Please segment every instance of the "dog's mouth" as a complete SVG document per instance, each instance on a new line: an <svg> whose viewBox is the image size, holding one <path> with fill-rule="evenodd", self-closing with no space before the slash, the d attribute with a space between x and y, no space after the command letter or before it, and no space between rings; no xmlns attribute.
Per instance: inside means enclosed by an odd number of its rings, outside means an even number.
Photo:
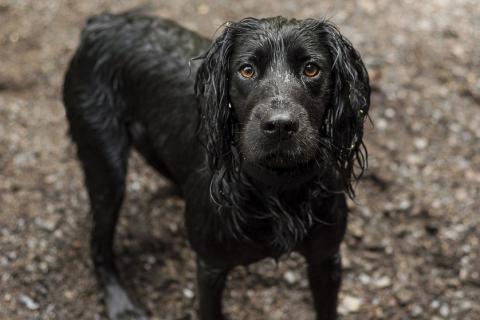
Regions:
<svg viewBox="0 0 480 320"><path fill-rule="evenodd" d="M260 160L253 162L246 160L243 165L243 169L249 176L255 180L261 181L263 184L287 187L294 187L294 186L308 181L320 173L320 169L316 160L312 159L305 161L295 161L288 157L285 157L274 154L269 154Z"/></svg>
<svg viewBox="0 0 480 320"><path fill-rule="evenodd" d="M257 165L262 167L265 169L281 175L288 175L295 174L296 172L300 173L307 170L311 169L315 164L315 159L306 160L302 159L301 160L297 159L293 156L273 153L274 154L269 154L259 160Z"/></svg>

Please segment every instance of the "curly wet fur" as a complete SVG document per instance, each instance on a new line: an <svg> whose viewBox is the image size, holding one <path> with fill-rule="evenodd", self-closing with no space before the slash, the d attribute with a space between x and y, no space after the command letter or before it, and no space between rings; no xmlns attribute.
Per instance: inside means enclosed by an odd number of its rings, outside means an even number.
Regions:
<svg viewBox="0 0 480 320"><path fill-rule="evenodd" d="M295 249L306 257L309 267L308 272L318 319L334 319L340 278L339 246L345 232L347 213L345 194L354 197L354 184L366 167L367 154L362 141L364 120L368 112L370 91L367 72L358 53L330 22L315 20L290 20L280 17L264 19L247 18L240 21L227 23L219 36L212 42L167 20L146 16L137 11L115 15L107 13L90 18L81 36L81 42L71 62L65 78L64 101L72 138L75 143L85 175L93 221L91 241L92 257L99 282L104 290L108 316L114 320L127 316L145 320L145 314L129 296L121 283L114 260L113 236L124 194L129 150L133 147L160 173L174 182L186 202L186 226L190 243L197 255L197 270L201 320L224 320L221 310L221 294L228 271L236 265L246 265L266 257L275 257ZM326 67L325 76L313 95L322 108L312 109L302 105L290 106L309 118L301 124L306 128L297 142L302 152L293 156L293 170L278 168L274 173L248 161L242 146L256 140L254 135L240 143L239 135L249 133L240 117L238 94L232 99L231 87L236 71L231 66L240 35L253 34L249 45L255 48L257 40L267 40L267 50L276 59L281 59L285 48L296 42L295 38L277 43L287 32L300 36L309 34L301 44L319 52L315 53ZM294 90L293 94L302 97L310 95L310 87L306 85ZM259 146L246 146L255 152L263 152Z"/></svg>
<svg viewBox="0 0 480 320"><path fill-rule="evenodd" d="M252 222L245 219L252 219L251 213L255 212L259 218L271 221L273 232L270 241L284 250L289 250L306 235L315 217L309 207L310 200L317 194L324 178L320 175L306 186L303 198L297 199L294 206L284 202L281 190L275 190L268 193L255 187L241 171L242 162L234 135L237 124L228 93L229 64L236 36L261 27L265 20L247 18L237 22L226 23L223 32L214 42L209 50L198 59L204 60L197 73L195 88L199 100L200 124L204 132L208 166L212 173L210 189L212 200L219 205L219 213L223 207L234 210L223 216L230 233L239 238L249 240L245 230ZM347 39L343 37L335 26L326 20L321 21L311 19L298 22L301 29L316 33L330 52L333 61L332 70L332 100L324 118L319 141L321 148L317 160L322 167L333 166L337 173L340 186L335 186L333 190L323 188L322 192L346 192L350 197L354 198L354 184L362 175L367 165L367 152L362 140L363 136L363 124L369 108L370 90L367 71L358 53ZM272 23L285 24L288 20L280 17Z"/></svg>

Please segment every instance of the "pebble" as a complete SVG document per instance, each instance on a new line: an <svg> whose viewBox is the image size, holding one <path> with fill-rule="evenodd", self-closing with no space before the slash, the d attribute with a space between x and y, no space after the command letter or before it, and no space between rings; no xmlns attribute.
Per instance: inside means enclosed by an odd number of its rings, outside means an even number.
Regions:
<svg viewBox="0 0 480 320"><path fill-rule="evenodd" d="M70 290L66 290L64 293L65 298L68 300L73 300L75 296L75 293L74 292Z"/></svg>
<svg viewBox="0 0 480 320"><path fill-rule="evenodd" d="M398 300L401 305L405 305L409 303L413 298L413 294L410 290L404 289L400 289L396 294L396 296Z"/></svg>
<svg viewBox="0 0 480 320"><path fill-rule="evenodd" d="M447 304L443 304L440 308L439 311L440 315L444 317L448 317L450 313L450 309L448 305Z"/></svg>
<svg viewBox="0 0 480 320"><path fill-rule="evenodd" d="M291 284L295 284L298 280L299 277L295 273L291 271L288 271L284 273L284 278L287 283L293 285Z"/></svg>
<svg viewBox="0 0 480 320"><path fill-rule="evenodd" d="M440 305L440 302L437 300L433 300L430 305L432 305L430 306L434 309L438 309Z"/></svg>
<svg viewBox="0 0 480 320"><path fill-rule="evenodd" d="M19 298L20 300L28 309L33 310L37 310L39 307L38 303L33 300L33 299L26 295L22 294L21 294Z"/></svg>
<svg viewBox="0 0 480 320"><path fill-rule="evenodd" d="M427 139L422 137L423 138L418 138L414 139L414 145L418 150L422 150L426 148L428 145L428 141Z"/></svg>
<svg viewBox="0 0 480 320"><path fill-rule="evenodd" d="M381 118L380 118L375 121L375 126L378 130L383 131L388 127L388 123L385 119Z"/></svg>
<svg viewBox="0 0 480 320"><path fill-rule="evenodd" d="M408 199L404 199L402 200L401 200L398 206L399 209L402 210L406 210L410 208L411 206L411 201L407 200Z"/></svg>
<svg viewBox="0 0 480 320"><path fill-rule="evenodd" d="M423 312L423 308L419 305L416 304L412 306L411 311L412 316L420 316Z"/></svg>
<svg viewBox="0 0 480 320"><path fill-rule="evenodd" d="M361 275L360 273L359 279L361 283L365 285L370 284L371 280L371 277L369 275L362 273Z"/></svg>
<svg viewBox="0 0 480 320"><path fill-rule="evenodd" d="M389 277L385 276L384 276L380 278L375 282L376 287L381 288L385 288L390 286L391 285L391 281Z"/></svg>
<svg viewBox="0 0 480 320"><path fill-rule="evenodd" d="M184 288L182 291L183 294L186 298L191 299L195 296L195 295L194 291L188 288Z"/></svg>
<svg viewBox="0 0 480 320"><path fill-rule="evenodd" d="M393 118L395 115L396 114L394 109L390 108L386 108L384 112L386 117L389 118Z"/></svg>
<svg viewBox="0 0 480 320"><path fill-rule="evenodd" d="M35 223L41 228L47 231L53 231L55 230L60 219L60 216L54 215L50 215L49 218L41 219L43 218L37 218L35 219Z"/></svg>
<svg viewBox="0 0 480 320"><path fill-rule="evenodd" d="M345 295L341 301L339 308L339 313L345 315L359 311L361 304L362 300L360 298L352 296L347 295L346 297Z"/></svg>

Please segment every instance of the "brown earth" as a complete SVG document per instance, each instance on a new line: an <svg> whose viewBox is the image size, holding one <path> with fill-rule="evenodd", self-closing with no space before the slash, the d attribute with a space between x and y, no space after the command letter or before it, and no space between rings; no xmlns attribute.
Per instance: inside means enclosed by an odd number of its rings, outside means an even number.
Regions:
<svg viewBox="0 0 480 320"><path fill-rule="evenodd" d="M345 274L339 310L345 319L480 319L480 76L480 3L474 0L402 1L373 0L363 1L176 1L156 1L156 14L169 18L211 37L223 21L249 16L330 17L361 51L371 75L373 90L371 117L375 126L368 125L366 141L370 154L370 170L358 186L347 238L343 247ZM66 135L66 124L60 97L61 80L68 60L77 44L79 31L86 17L104 10L118 11L138 5L142 1L0 0L0 319L104 319L100 295L94 281L88 254L89 223L86 196L74 150ZM168 194L168 184L135 156L130 165L128 196L123 211L117 244L122 273L155 319L194 319L195 296L193 254L185 240L182 218L183 201ZM227 311L236 319L313 319L303 260L294 255L278 262L264 261L246 269L238 268L231 276L226 295Z"/></svg>

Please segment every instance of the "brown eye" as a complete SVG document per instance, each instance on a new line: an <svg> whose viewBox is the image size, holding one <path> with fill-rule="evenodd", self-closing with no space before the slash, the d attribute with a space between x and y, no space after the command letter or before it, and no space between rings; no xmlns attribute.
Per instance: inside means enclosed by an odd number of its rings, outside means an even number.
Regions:
<svg viewBox="0 0 480 320"><path fill-rule="evenodd" d="M305 65L304 70L303 72L305 76L312 78L318 75L320 70L319 71L319 67L315 64L313 63L309 63Z"/></svg>
<svg viewBox="0 0 480 320"><path fill-rule="evenodd" d="M239 71L241 76L244 78L250 79L251 78L255 75L255 72L252 66L250 65L245 65L241 67Z"/></svg>

